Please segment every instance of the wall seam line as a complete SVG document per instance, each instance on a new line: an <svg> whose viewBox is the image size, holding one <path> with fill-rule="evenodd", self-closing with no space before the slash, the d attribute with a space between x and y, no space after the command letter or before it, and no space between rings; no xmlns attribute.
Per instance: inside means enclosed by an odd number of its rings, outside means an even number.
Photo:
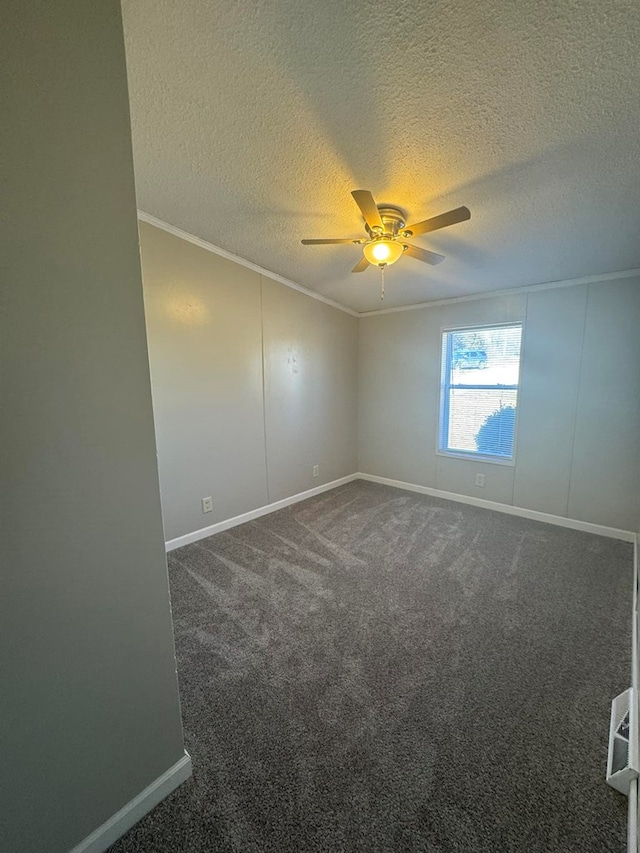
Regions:
<svg viewBox="0 0 640 853"><path fill-rule="evenodd" d="M271 503L270 492L267 440L266 415L266 392L265 369L264 321L264 303L263 292L264 282L263 277L260 273L260 318L261 340L261 360L262 382L262 403L263 425L264 455L265 476L266 482L267 503Z"/></svg>
<svg viewBox="0 0 640 853"><path fill-rule="evenodd" d="M522 371L522 366L526 353L526 345L528 321L529 293L525 294L522 323L521 344L518 381L517 402L517 409L520 405L521 399ZM514 459L513 472L511 487L511 505L515 506L515 490L518 467L517 457L518 443L517 432L514 436L514 445L516 449L516 454Z"/></svg>
<svg viewBox="0 0 640 853"><path fill-rule="evenodd" d="M355 400L356 398L355 415L355 447L356 469L358 472L360 469L360 410L361 402L360 379L360 363L361 347L360 336L361 326L359 318L356 318L356 362L355 367L356 389Z"/></svg>
<svg viewBox="0 0 640 853"><path fill-rule="evenodd" d="M591 283L587 287L584 310L582 335L580 346L580 357L578 375L576 385L575 401L573 415L573 424L569 471L569 476L566 503L566 517L569 518L569 510L574 469L574 463L578 412L583 372L584 349L589 298L591 291Z"/></svg>

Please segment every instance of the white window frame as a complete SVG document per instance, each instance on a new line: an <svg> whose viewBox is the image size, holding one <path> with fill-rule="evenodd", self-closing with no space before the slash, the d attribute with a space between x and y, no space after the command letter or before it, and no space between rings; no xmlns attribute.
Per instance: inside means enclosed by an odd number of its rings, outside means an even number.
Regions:
<svg viewBox="0 0 640 853"><path fill-rule="evenodd" d="M514 468L516 462L518 425L523 355L524 349L525 327L524 319L520 318L516 320L496 323L476 324L469 324L441 327L440 334L439 354L440 360L440 379L436 437L436 454L448 458L461 459L478 463L495 464ZM513 452L510 459L475 452L450 450L445 448L446 425L445 412L448 408L448 393L453 386L447 381L450 371L443 370L443 351L446 333L457 332L470 332L474 331L515 327L519 326L521 330L521 342L517 385L482 385L476 386L468 384L460 387L474 389L516 390L517 394L516 413L514 423ZM445 364L450 365L450 354Z"/></svg>

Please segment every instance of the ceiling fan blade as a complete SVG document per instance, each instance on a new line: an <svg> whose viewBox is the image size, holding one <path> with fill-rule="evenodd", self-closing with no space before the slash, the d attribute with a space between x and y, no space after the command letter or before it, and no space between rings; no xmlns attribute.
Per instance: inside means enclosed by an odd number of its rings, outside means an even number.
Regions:
<svg viewBox="0 0 640 853"><path fill-rule="evenodd" d="M402 233L409 231L415 236L436 230L465 221L470 219L471 213L467 207L462 206L453 210L406 227L402 229Z"/></svg>
<svg viewBox="0 0 640 853"><path fill-rule="evenodd" d="M445 260L445 257L441 255L410 244L406 244L405 254L410 256L416 259L432 265L436 265Z"/></svg>
<svg viewBox="0 0 640 853"><path fill-rule="evenodd" d="M305 245L334 244L361 244L367 241L362 238L339 238L335 239L304 239L300 242Z"/></svg>
<svg viewBox="0 0 640 853"><path fill-rule="evenodd" d="M364 271L369 266L369 262L364 255L352 270L351 273L358 273Z"/></svg>
<svg viewBox="0 0 640 853"><path fill-rule="evenodd" d="M359 207L366 222L370 229L378 229L384 232L384 225L374 199L371 192L366 190L354 190L351 194Z"/></svg>

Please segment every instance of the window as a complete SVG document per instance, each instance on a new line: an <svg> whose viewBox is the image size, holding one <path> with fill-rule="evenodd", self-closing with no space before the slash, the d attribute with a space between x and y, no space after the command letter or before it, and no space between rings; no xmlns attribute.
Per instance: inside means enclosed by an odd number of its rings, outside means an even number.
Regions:
<svg viewBox="0 0 640 853"><path fill-rule="evenodd" d="M442 363L439 426L439 451L444 454L507 462L513 461L522 333L522 323L488 327L462 328L443 331L442 337Z"/></svg>

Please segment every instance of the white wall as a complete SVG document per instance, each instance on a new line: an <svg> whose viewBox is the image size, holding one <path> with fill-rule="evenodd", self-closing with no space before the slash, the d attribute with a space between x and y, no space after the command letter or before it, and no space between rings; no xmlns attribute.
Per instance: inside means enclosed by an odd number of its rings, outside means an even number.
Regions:
<svg viewBox="0 0 640 853"><path fill-rule="evenodd" d="M268 503L267 494L263 408L261 289L259 275L149 225L140 222L144 288L161 487L166 539L170 539ZM201 497L213 497L214 512L202 514Z"/></svg>
<svg viewBox="0 0 640 853"><path fill-rule="evenodd" d="M357 459L357 319L349 315L146 223L140 223L143 273L164 522L167 541L355 472ZM202 514L201 497L213 496L213 513ZM312 477L313 465L319 465L320 477Z"/></svg>
<svg viewBox="0 0 640 853"><path fill-rule="evenodd" d="M8 853L61 853L75 846L182 757L183 750L157 474L137 235L125 64L119 4L114 0L89 5L79 0L24 3L10 0L3 4L0 59L4 78L0 162L5 217L0 235L0 278L2 282L2 512L0 738L2 744L0 848Z"/></svg>
<svg viewBox="0 0 640 853"><path fill-rule="evenodd" d="M262 277L265 387L265 421L269 499L274 501L355 472L357 463L357 319L281 284ZM315 463L320 466L320 477L314 478L311 471Z"/></svg>
<svg viewBox="0 0 640 853"><path fill-rule="evenodd" d="M359 470L363 472L629 530L636 528L640 504L640 278L625 279L467 301L359 319ZM505 322L524 320L525 327L515 466L509 466L443 457L436 453L437 419L440 372L439 348L441 327ZM485 488L475 487L475 472L485 473Z"/></svg>
<svg viewBox="0 0 640 853"><path fill-rule="evenodd" d="M640 314L640 281L626 279L483 298L358 319L150 225L141 223L143 270L166 539L173 539L359 470L368 473L563 516L634 530L640 508L640 338L636 328ZM436 453L441 327L496 323L523 320L525 327L515 466L444 457ZM200 498L212 495L215 511L203 515ZM475 487L475 472L485 473L485 488ZM312 465L320 464L321 477L312 478Z"/></svg>
<svg viewBox="0 0 640 853"><path fill-rule="evenodd" d="M591 287L589 291L575 427L574 457L569 496L569 516L591 520L595 518L619 519L622 528L634 530L633 521L640 510L640 279L629 279L605 288Z"/></svg>

